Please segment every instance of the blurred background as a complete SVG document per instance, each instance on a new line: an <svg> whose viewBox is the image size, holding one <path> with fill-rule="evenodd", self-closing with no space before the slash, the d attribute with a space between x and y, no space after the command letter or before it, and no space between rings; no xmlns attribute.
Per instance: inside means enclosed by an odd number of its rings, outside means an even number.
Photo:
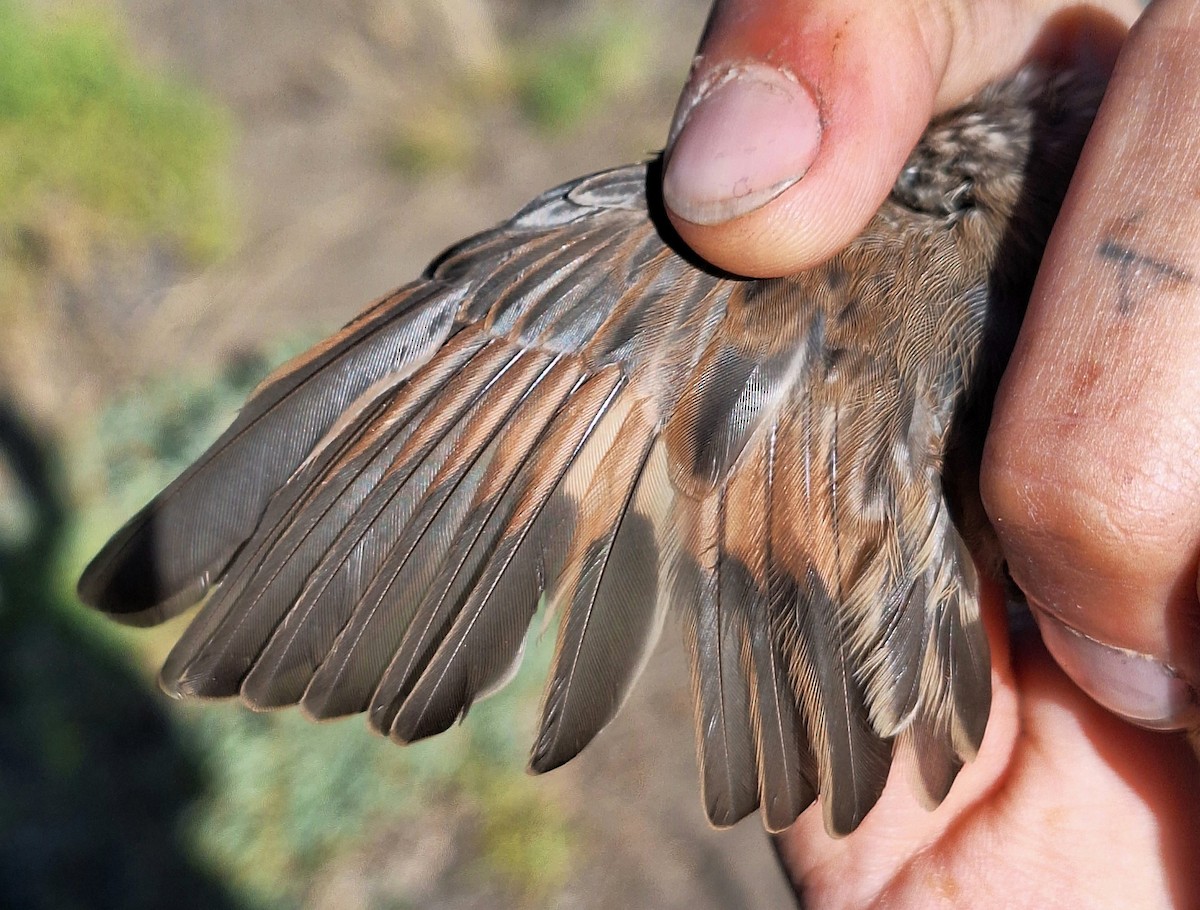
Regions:
<svg viewBox="0 0 1200 910"><path fill-rule="evenodd" d="M342 324L373 298L410 279L443 247L508 215L539 191L578 174L641 158L660 146L707 9L706 0L667 0L654 4L545 0L0 0L0 671L0 906L22 908L609 908L760 908L792 903L756 817L724 833L707 828L698 797L686 668L671 630L623 714L575 763L540 779L523 773L548 649L538 648L517 681L448 735L404 750L371 735L360 717L317 727L290 712L256 716L235 705L179 706L155 690L153 673L182 626L128 631L82 609L73 595L78 570L120 523L206 446L269 367Z"/></svg>

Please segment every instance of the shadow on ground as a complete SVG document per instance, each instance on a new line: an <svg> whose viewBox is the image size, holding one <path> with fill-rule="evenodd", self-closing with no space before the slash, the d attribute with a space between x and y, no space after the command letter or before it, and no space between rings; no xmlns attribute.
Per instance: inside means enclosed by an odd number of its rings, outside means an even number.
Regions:
<svg viewBox="0 0 1200 910"><path fill-rule="evenodd" d="M68 593L58 591L57 566L68 522L65 487L54 442L35 431L10 402L0 399L0 473L7 477L7 509L0 539L0 639L6 644L0 666L0 906L30 908L224 908L236 905L227 892L189 856L183 832L190 803L202 792L203 782L196 757L181 743L152 695L119 656L67 620Z"/></svg>

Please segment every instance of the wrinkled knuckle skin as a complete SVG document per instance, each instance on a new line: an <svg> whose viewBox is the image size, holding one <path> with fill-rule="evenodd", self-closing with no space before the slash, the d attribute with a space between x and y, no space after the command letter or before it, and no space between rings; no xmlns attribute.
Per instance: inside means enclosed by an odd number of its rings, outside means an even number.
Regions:
<svg viewBox="0 0 1200 910"><path fill-rule="evenodd" d="M1176 484L1170 482L1165 471L1146 465L1130 465L1115 444L1109 453L1071 453L1066 446L1032 455L1005 451L998 446L990 448L983 472L982 493L986 511L995 528L1015 576L1027 575L1031 567L1043 572L1057 568L1075 573L1096 573L1108 577L1152 577L1165 559L1172 560L1187 543L1188 523Z"/></svg>
<svg viewBox="0 0 1200 910"><path fill-rule="evenodd" d="M985 457L981 481L981 492L986 512L993 523L1010 564L1019 572L1023 563L1078 550L1094 542L1094 535L1086 532L1087 513L1095 507L1088 505L1075 480L1062 476L1063 461L1053 461L1040 452L1033 452L1010 441L1015 434L1010 433L990 441Z"/></svg>

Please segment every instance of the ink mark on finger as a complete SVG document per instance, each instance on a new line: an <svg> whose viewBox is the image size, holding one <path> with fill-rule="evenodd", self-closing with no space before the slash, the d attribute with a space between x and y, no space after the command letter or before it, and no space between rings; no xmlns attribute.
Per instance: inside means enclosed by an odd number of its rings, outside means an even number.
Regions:
<svg viewBox="0 0 1200 910"><path fill-rule="evenodd" d="M1195 283L1195 278L1192 273L1169 262L1143 254L1115 238L1110 237L1099 245L1097 251L1100 257L1114 264L1118 275L1118 311L1124 316L1131 314L1135 306L1146 293L1163 288Z"/></svg>

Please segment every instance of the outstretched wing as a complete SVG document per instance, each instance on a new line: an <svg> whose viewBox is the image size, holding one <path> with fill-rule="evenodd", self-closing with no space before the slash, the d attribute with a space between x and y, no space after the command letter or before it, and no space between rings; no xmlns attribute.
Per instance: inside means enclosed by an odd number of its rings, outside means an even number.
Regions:
<svg viewBox="0 0 1200 910"><path fill-rule="evenodd" d="M541 772L571 759L615 715L652 648L669 607L681 613L692 661L705 806L715 824L731 824L761 804L767 827L781 830L820 793L831 832L851 831L879 796L897 737L912 739L936 802L979 742L989 703L987 652L977 615L973 568L945 508L938 476L963 361L907 373L884 352L886 335L905 331L891 280L842 260L795 279L755 283L718 275L677 253L647 202L646 166L607 171L546 193L507 223L451 250L420 280L373 306L341 332L268 378L209 452L127 524L89 566L79 588L84 599L130 624L158 622L212 593L162 669L162 685L175 696L240 696L258 709L297 704L317 718L366 711L373 728L405 742L444 730L512 673L542 593L562 619L531 766ZM910 240L881 232L845 255L880 255L883 274L896 276L913 254ZM938 289L979 311L978 287ZM956 310L939 326L915 319L920 331L955 331Z"/></svg>

